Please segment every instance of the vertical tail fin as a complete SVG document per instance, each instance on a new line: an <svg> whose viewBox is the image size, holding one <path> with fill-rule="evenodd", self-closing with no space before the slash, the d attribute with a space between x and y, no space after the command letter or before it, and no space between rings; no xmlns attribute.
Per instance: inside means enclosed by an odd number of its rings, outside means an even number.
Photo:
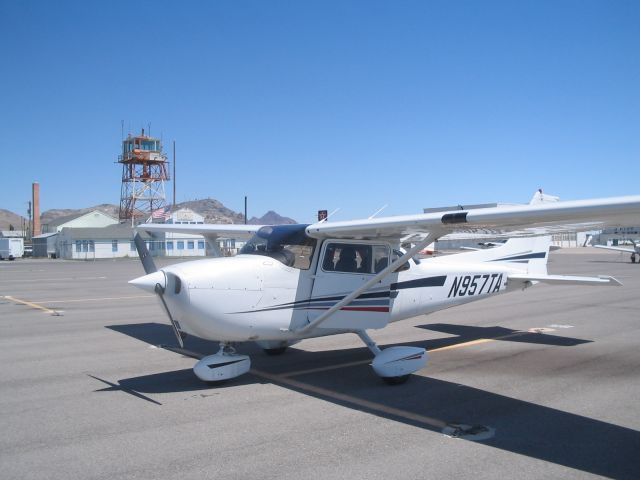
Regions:
<svg viewBox="0 0 640 480"><path fill-rule="evenodd" d="M496 262L503 262L511 264L515 267L521 266L530 274L547 274L547 264L549 252L551 244L551 236L513 238L508 240L502 248L510 252L500 258L492 260Z"/></svg>
<svg viewBox="0 0 640 480"><path fill-rule="evenodd" d="M547 274L547 264L549 252L551 244L551 236L517 238L509 239L505 244L506 247L524 252L518 255L512 255L508 258L516 258L513 260L505 260L509 262L518 262L527 263L526 267L527 273L534 274ZM534 205L545 203L551 203L559 201L559 197L546 194L543 193L542 189L538 189L534 194L529 204Z"/></svg>
<svg viewBox="0 0 640 480"><path fill-rule="evenodd" d="M534 194L528 205L536 205L544 203L551 203L559 201L559 197L546 194L543 193L542 189L538 189Z"/></svg>

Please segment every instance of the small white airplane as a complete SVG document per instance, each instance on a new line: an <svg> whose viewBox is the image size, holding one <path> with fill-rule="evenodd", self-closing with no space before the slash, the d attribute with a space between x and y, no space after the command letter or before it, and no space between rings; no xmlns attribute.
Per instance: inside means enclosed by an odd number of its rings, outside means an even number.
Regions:
<svg viewBox="0 0 640 480"><path fill-rule="evenodd" d="M613 246L598 245L594 245L594 248L598 248L603 249L623 252L631 254L630 258L632 263L636 263L636 262L640 263L640 244L631 239L631 243L633 244L633 248L629 248Z"/></svg>
<svg viewBox="0 0 640 480"><path fill-rule="evenodd" d="M236 377L250 370L250 357L235 353L233 345L240 342L256 342L269 354L282 354L288 346L307 338L350 332L358 335L374 355L372 366L375 373L391 384L404 382L410 375L426 366L428 353L422 347L394 346L381 350L365 331L371 329L380 329L393 322L525 288L540 282L554 284L621 285L615 278L549 275L546 268L551 233L598 229L607 226L637 224L640 217L640 196L561 202L538 191L529 205L502 207L334 222L323 221L309 225L281 225L277 226L146 224L137 227L150 232L178 232L204 235L213 248L217 237L251 237L237 256L203 259L173 265L157 270L141 237L137 234L135 240L146 274L128 283L157 294L169 318L180 347L186 334L221 342L219 351L198 361L193 370L202 381L215 382ZM451 233L511 237L505 244L488 249L419 260L413 256L435 240ZM413 245L405 251L399 245Z"/></svg>

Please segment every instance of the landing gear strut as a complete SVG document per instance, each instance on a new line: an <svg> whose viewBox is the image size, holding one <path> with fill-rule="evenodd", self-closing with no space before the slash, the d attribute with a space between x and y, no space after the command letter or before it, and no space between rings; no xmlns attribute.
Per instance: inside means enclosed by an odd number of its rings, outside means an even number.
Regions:
<svg viewBox="0 0 640 480"><path fill-rule="evenodd" d="M363 329L355 332L362 340L375 356L371 365L375 373L381 377L386 384L393 385L397 385L406 382L411 374L423 368L427 362L427 353L425 349L417 347L400 346L392 347L381 350Z"/></svg>

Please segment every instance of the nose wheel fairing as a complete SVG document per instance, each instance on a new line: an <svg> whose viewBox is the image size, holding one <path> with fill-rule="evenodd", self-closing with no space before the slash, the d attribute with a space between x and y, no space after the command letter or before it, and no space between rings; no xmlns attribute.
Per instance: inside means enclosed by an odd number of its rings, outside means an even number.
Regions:
<svg viewBox="0 0 640 480"><path fill-rule="evenodd" d="M193 369L197 377L206 382L218 382L234 378L248 372L251 366L250 357L245 355L236 354L234 349L227 344L222 343L219 350L216 354L207 356L198 361Z"/></svg>

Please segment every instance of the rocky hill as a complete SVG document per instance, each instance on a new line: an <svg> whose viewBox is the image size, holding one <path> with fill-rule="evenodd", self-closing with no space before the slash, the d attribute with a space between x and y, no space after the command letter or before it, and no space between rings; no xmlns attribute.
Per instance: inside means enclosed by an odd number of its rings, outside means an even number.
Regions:
<svg viewBox="0 0 640 480"><path fill-rule="evenodd" d="M8 210L0 209L0 230L9 230L12 225L14 230L22 230L23 220L26 224L26 220L22 217Z"/></svg>
<svg viewBox="0 0 640 480"><path fill-rule="evenodd" d="M205 217L205 223L227 223L240 224L244 222L244 215L236 212L224 206L222 203L214 199L209 198L205 199L189 201L176 204L176 208L187 208L192 210Z"/></svg>
<svg viewBox="0 0 640 480"><path fill-rule="evenodd" d="M244 222L244 218L243 214L231 210L215 199L208 198L206 199L188 201L177 204L175 208L188 208L204 216L205 218L205 223L229 223L240 224ZM77 209L51 209L42 213L41 218L41 224L47 224L60 217L78 214L82 214L97 209L118 219L118 214L119 206L111 204L102 204L92 207ZM254 217L247 223L256 224L292 224L297 222L290 218L284 217L273 211L269 211L260 218ZM0 209L0 230L8 230L10 223L16 229L20 229L22 225L22 219L17 215L7 210Z"/></svg>
<svg viewBox="0 0 640 480"><path fill-rule="evenodd" d="M41 224L47 224L60 217L79 214L83 214L95 210L99 210L117 219L118 217L119 206L111 204L102 204L91 207L77 209L51 209L42 213L41 218Z"/></svg>
<svg viewBox="0 0 640 480"><path fill-rule="evenodd" d="M248 222L249 224L260 225L275 225L292 224L296 224L297 222L290 218L282 216L275 212L271 210L266 213L266 214L259 218L253 216Z"/></svg>

